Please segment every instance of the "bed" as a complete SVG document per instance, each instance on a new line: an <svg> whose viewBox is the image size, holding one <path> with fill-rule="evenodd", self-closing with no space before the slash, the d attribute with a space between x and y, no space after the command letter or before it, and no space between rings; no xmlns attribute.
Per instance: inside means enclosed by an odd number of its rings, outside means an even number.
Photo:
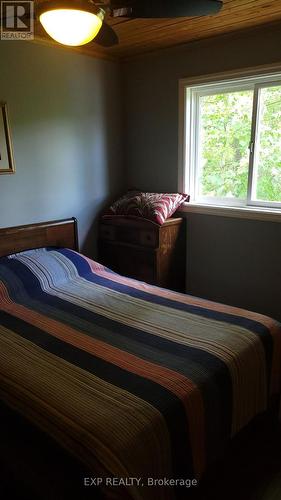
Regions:
<svg viewBox="0 0 281 500"><path fill-rule="evenodd" d="M170 500L185 495L191 481L199 480L208 466L222 454L229 441L256 416L267 410L272 399L280 395L281 325L274 320L258 314L159 288L121 276L79 253L76 221L71 219L0 230L0 411L7 420L24 419L33 430L47 437L60 449L80 464L76 470L85 492L91 485L98 488L104 498L148 500L155 498ZM87 471L88 477L82 477L82 470Z"/></svg>

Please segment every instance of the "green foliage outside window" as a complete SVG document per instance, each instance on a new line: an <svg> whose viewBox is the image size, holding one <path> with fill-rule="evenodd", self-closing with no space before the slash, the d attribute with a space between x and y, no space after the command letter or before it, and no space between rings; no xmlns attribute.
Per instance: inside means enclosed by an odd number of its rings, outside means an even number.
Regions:
<svg viewBox="0 0 281 500"><path fill-rule="evenodd" d="M221 197L232 197L240 199L247 199L249 161L249 146L251 135L253 100L253 90L245 90L200 97L201 129L201 194L205 196ZM281 86L265 88L261 90L259 122L259 133L257 143L256 199L268 201L281 201Z"/></svg>

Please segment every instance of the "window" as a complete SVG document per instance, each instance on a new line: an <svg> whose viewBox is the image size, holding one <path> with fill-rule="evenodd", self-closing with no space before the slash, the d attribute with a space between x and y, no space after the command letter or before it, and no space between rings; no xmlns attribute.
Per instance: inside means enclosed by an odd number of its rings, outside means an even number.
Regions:
<svg viewBox="0 0 281 500"><path fill-rule="evenodd" d="M188 86L185 81L183 85L184 97L184 150L183 159L185 179L183 189L191 195L191 201L204 204L245 207L249 206L281 208L281 74L243 78L192 86Z"/></svg>

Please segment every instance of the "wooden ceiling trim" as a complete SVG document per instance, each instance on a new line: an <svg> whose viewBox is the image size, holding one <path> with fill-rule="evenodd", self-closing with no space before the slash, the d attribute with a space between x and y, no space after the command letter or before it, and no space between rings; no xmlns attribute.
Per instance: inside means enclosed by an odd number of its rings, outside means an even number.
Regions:
<svg viewBox="0 0 281 500"><path fill-rule="evenodd" d="M152 48L152 44L148 43L144 46L144 44L141 45L141 49L135 46L126 51L125 48L122 52L121 60L125 62L131 61L143 56L149 53L156 55L160 53L164 50L188 47L190 44L195 43L197 44L201 42L205 43L209 40L234 38L238 38L246 34L254 32L265 27L280 28L280 35L281 33L281 25L280 20L269 23L265 23L258 25L253 26L251 25L238 30L236 26L230 31L227 27L224 32L219 31L217 32L213 31L204 37L199 35L187 41L185 40L180 43L178 40L174 43L170 43L169 45L165 46L162 44L154 45Z"/></svg>
<svg viewBox="0 0 281 500"><path fill-rule="evenodd" d="M164 38L161 33L157 35L152 36L147 40L134 41L131 39L126 42L123 41L121 51L117 49L121 56L125 54L127 48L129 52L133 53L150 50L160 47L163 47L163 39L167 47L177 45L181 43L187 43L194 40L207 38L213 35L223 34L227 32L238 31L247 28L252 27L253 21L255 21L255 26L263 25L269 21L279 21L281 16L281 9L280 11L280 15L276 17L275 15L269 17L267 16L260 16L256 18L249 14L249 15L244 18L238 26L227 19L219 28L215 26L210 26L200 33L193 32L190 30L184 28L179 31L175 37L172 33Z"/></svg>
<svg viewBox="0 0 281 500"><path fill-rule="evenodd" d="M251 18L256 20L260 18L264 21L265 18L277 18L281 17L281 1L279 8L275 9L273 13L266 13L261 9L257 14L256 10L253 17L253 10L250 8L245 9L241 8L241 4L234 7L233 12L236 18L235 22L233 24L233 18L230 19L228 14L217 16L212 16L196 18L185 18L185 20L171 22L162 24L158 23L153 26L147 26L147 30L142 27L132 26L127 25L123 31L122 28L122 24L118 30L118 33L121 39L121 44L124 46L127 42L131 42L140 38L144 40L147 34L152 35L156 32L160 33L163 38L166 38L169 33L174 31L175 26L177 27L176 34L177 36L179 32L186 31L191 32L195 27L200 27L200 32L202 28L214 26L219 29L225 22L231 25L238 24L246 18ZM238 11L242 13L239 17L236 17ZM268 0L263 0L263 1L268 3Z"/></svg>

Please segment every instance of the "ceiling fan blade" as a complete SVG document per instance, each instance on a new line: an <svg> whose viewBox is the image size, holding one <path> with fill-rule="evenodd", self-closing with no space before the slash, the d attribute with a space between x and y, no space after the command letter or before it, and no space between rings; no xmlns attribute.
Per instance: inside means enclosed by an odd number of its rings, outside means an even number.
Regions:
<svg viewBox="0 0 281 500"><path fill-rule="evenodd" d="M127 2L123 2L123 7L118 0L111 2L114 17L145 18L166 18L209 15L217 13L223 7L223 2L219 0L155 0L152 2L151 0L131 1L129 7ZM128 6L124 7L124 4Z"/></svg>
<svg viewBox="0 0 281 500"><path fill-rule="evenodd" d="M94 39L93 41L99 45L100 45L104 47L110 47L118 44L119 40L117 35L113 29L105 22L103 22L102 26L98 34Z"/></svg>

